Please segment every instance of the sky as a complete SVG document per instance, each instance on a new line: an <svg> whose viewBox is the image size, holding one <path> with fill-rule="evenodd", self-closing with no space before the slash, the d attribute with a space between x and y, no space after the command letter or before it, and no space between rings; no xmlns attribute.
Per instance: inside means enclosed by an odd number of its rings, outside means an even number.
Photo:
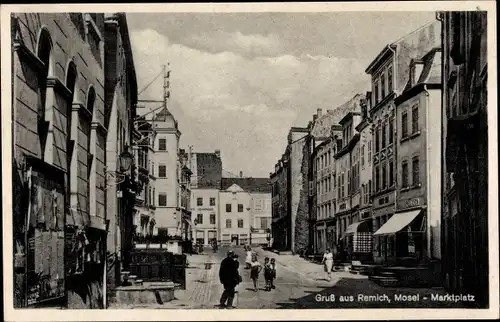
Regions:
<svg viewBox="0 0 500 322"><path fill-rule="evenodd" d="M162 65L170 63L170 98L167 107L178 121L181 134L180 147L187 149L191 144L194 152L210 152L220 148L224 169L236 174L243 170L244 176L267 177L285 149L288 132L291 126L306 127L318 108L335 109L358 93L364 94L370 87L370 79L364 70L384 47L436 18L434 12L330 12L326 13L127 13L128 22L138 83L139 92L161 72ZM162 99L162 79L160 78L140 94L139 99ZM147 104L148 110L159 105Z"/></svg>

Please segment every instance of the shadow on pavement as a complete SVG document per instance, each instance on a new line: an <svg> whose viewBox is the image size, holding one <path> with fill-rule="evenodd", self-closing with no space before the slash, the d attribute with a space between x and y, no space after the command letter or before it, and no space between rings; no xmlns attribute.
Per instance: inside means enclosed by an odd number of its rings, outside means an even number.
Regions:
<svg viewBox="0 0 500 322"><path fill-rule="evenodd" d="M341 278L335 285L325 288L318 292L305 291L309 294L299 298L290 298L288 303L276 303L277 307L281 309L314 308L420 308L467 308L471 307L470 303L464 302L441 302L431 300L431 294L447 294L441 289L398 288L384 288L367 279ZM402 295L403 299L397 300L396 297ZM408 299L409 296L413 296L412 298Z"/></svg>

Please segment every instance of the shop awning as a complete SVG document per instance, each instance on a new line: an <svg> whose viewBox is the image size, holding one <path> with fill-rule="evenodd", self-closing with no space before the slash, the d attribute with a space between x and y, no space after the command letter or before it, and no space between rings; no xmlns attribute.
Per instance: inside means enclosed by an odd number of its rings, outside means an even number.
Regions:
<svg viewBox="0 0 500 322"><path fill-rule="evenodd" d="M346 230L344 232L342 236L342 238L345 238L346 236L354 234L360 231L362 227L362 225L367 223L367 221L358 221L360 222L356 222L348 226ZM367 230L366 228L363 230Z"/></svg>
<svg viewBox="0 0 500 322"><path fill-rule="evenodd" d="M386 223L373 234L374 236L379 235L387 235L394 234L400 231L408 225L420 214L422 210L418 209L413 211L398 213L394 214Z"/></svg>

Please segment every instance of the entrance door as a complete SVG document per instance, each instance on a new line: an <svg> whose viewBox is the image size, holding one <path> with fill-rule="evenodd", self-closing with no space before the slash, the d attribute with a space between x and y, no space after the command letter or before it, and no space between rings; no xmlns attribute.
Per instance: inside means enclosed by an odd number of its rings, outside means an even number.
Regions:
<svg viewBox="0 0 500 322"><path fill-rule="evenodd" d="M232 234L231 237L231 244L232 246L236 246L239 245L239 238L237 234Z"/></svg>

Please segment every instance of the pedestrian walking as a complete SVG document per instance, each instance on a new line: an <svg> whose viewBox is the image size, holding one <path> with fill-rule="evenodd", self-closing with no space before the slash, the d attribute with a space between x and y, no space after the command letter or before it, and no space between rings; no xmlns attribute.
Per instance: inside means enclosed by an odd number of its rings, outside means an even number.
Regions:
<svg viewBox="0 0 500 322"><path fill-rule="evenodd" d="M275 258L272 258L271 261L272 273L272 277L270 283L271 281L271 289L275 289L274 281L276 278L276 263Z"/></svg>
<svg viewBox="0 0 500 322"><path fill-rule="evenodd" d="M327 274L327 278L329 282L331 279L331 273L333 266L333 255L330 250L331 249L327 249L323 256L322 264L323 263L324 265L325 271Z"/></svg>
<svg viewBox="0 0 500 322"><path fill-rule="evenodd" d="M221 296L220 300L220 304L221 308L232 308L235 295L235 287L241 282L241 277L238 271L238 267L235 260L233 251L228 251L227 256L221 263L219 274L220 282L224 285L224 290Z"/></svg>
<svg viewBox="0 0 500 322"><path fill-rule="evenodd" d="M256 254L253 254L252 256L252 260L250 266L251 266L250 270L250 276L253 281L254 289L257 293L258 289L258 280L259 274L262 269L262 266L260 262L258 262Z"/></svg>
<svg viewBox="0 0 500 322"><path fill-rule="evenodd" d="M271 291L272 281L273 276L272 278L273 269L271 265L270 261L268 257L266 257L264 263L264 269L265 287L265 291Z"/></svg>

